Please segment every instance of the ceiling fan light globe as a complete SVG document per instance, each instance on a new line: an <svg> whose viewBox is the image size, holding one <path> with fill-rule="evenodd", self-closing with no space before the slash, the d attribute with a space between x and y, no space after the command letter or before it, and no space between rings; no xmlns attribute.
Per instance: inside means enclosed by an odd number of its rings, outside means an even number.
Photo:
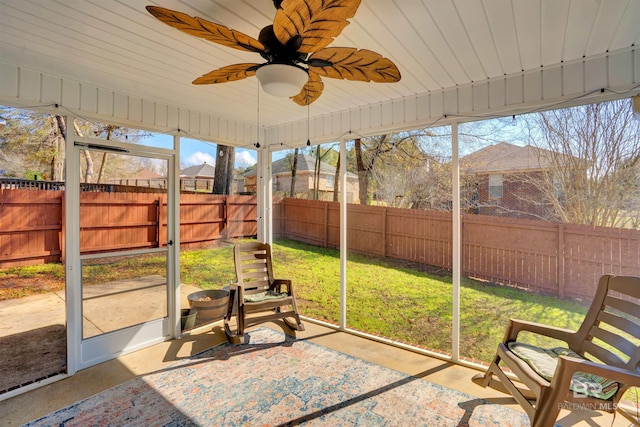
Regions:
<svg viewBox="0 0 640 427"><path fill-rule="evenodd" d="M264 91L269 94L281 97L289 97L297 95L308 81L308 76L307 71L300 67L284 64L268 64L262 66L256 70L256 75Z"/></svg>

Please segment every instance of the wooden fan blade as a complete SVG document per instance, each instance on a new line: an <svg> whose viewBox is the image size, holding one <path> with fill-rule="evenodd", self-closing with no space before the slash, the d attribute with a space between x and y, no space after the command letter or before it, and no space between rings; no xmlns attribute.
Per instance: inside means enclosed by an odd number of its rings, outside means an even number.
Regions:
<svg viewBox="0 0 640 427"><path fill-rule="evenodd" d="M192 82L194 84L214 84L240 80L255 75L257 69L263 64L251 63L239 63L217 69L203 75Z"/></svg>
<svg viewBox="0 0 640 427"><path fill-rule="evenodd" d="M261 53L265 50L264 45L257 40L243 33L209 21L196 17L192 17L186 14L157 6L147 6L146 9L155 17L166 24L193 36L205 39L218 44L240 50Z"/></svg>
<svg viewBox="0 0 640 427"><path fill-rule="evenodd" d="M399 81L401 77L400 72L394 63L390 60L375 52L365 49L359 50L355 48L335 47L324 49L313 54L309 59L312 63L313 60L322 60L330 62L333 65L317 67L310 64L309 68L321 75L326 77L359 81L370 81L384 83L390 83Z"/></svg>
<svg viewBox="0 0 640 427"><path fill-rule="evenodd" d="M329 45L342 31L350 23L346 20L354 16L360 4L360 0L283 0L275 16L273 27L277 38L284 45L299 35L301 39L301 45L296 52L305 53L315 52Z"/></svg>
<svg viewBox="0 0 640 427"><path fill-rule="evenodd" d="M320 97L324 88L324 84L318 74L311 71L309 71L309 79L298 95L290 98L299 105L305 106L310 104Z"/></svg>

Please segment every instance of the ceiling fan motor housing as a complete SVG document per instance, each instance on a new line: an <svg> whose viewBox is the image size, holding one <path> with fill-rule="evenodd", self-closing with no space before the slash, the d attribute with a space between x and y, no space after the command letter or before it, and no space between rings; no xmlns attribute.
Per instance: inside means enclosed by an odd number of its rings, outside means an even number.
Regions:
<svg viewBox="0 0 640 427"><path fill-rule="evenodd" d="M307 54L297 52L301 45L303 38L297 35L289 40L286 45L281 43L276 36L273 29L273 25L268 25L261 30L258 39L265 47L264 52L261 52L261 56L270 63L293 64L300 62L305 62Z"/></svg>

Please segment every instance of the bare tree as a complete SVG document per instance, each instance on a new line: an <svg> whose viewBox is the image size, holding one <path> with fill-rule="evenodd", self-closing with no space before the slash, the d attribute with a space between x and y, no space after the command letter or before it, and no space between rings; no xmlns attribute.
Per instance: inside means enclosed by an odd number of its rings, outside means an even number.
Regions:
<svg viewBox="0 0 640 427"><path fill-rule="evenodd" d="M410 203L409 207L413 209L423 209L443 211L447 211L451 210L451 193L452 189L451 174L451 163L447 162L443 162L434 157L426 156L421 162L421 166L410 171L409 176L409 180L412 184L408 196L408 200L404 203Z"/></svg>
<svg viewBox="0 0 640 427"><path fill-rule="evenodd" d="M52 165L51 172L52 181L60 181L64 180L64 159L66 135L66 124L63 117L59 115L55 115L55 122L57 126L52 132L54 141L54 152L51 164Z"/></svg>
<svg viewBox="0 0 640 427"><path fill-rule="evenodd" d="M322 144L310 148L311 153L314 154L314 166L313 187L311 195L312 198L318 200L320 197L320 187L322 171L322 164L326 163L330 165L335 165L340 155L334 150L336 144L333 144L328 147L323 148Z"/></svg>
<svg viewBox="0 0 640 427"><path fill-rule="evenodd" d="M74 129L79 136L90 136L97 139L119 141L134 144L138 143L142 139L151 136L151 133L137 129L128 128L106 123L91 122L80 119L74 119L73 122ZM94 182L100 183L116 177L122 178L136 174L140 166L139 158L134 161L126 156L109 154L105 152L101 156L97 156L95 160L95 165L98 169L98 174ZM85 160L85 164L82 169L84 176L84 182L88 183L93 181L94 171L94 159L92 158L90 150L82 150Z"/></svg>
<svg viewBox="0 0 640 427"><path fill-rule="evenodd" d="M214 176L213 194L223 194L228 195L231 191L231 185L233 181L234 166L235 160L235 149L234 147L218 144L216 151L216 160Z"/></svg>
<svg viewBox="0 0 640 427"><path fill-rule="evenodd" d="M101 161L96 182L101 184L104 174L105 168L107 164L108 152L104 152L102 156L102 161ZM110 125L107 125L99 131L104 134L106 140L111 140L112 138L113 131L118 127Z"/></svg>
<svg viewBox="0 0 640 427"><path fill-rule="evenodd" d="M638 179L640 164L640 125L635 119L627 99L539 113L527 117L530 130L531 143L543 148L540 160L551 167L532 182L544 196L545 201L551 204L558 219L563 222L599 226L621 227L630 220L638 217L638 201L640 197L640 184Z"/></svg>
<svg viewBox="0 0 640 427"><path fill-rule="evenodd" d="M319 198L320 173L321 167L321 146L317 145L315 148L315 152L314 175L313 199L318 200Z"/></svg>
<svg viewBox="0 0 640 427"><path fill-rule="evenodd" d="M24 177L25 171L36 170L41 165L37 162L34 162L23 156L19 153L4 150L0 150L0 176L15 177Z"/></svg>
<svg viewBox="0 0 640 427"><path fill-rule="evenodd" d="M85 149L86 150L82 150L84 155L85 161L84 183L91 183L93 178L94 170L94 166L92 157L90 151ZM78 125L74 119L74 128L76 132L79 136L83 136L82 132L78 126Z"/></svg>
<svg viewBox="0 0 640 427"><path fill-rule="evenodd" d="M233 193L232 188L235 170L235 156L236 152L235 147L228 146L226 159L227 165L227 175L226 182L227 180L226 190L226 194L229 195Z"/></svg>
<svg viewBox="0 0 640 427"><path fill-rule="evenodd" d="M36 178L62 180L63 176L62 166L64 162L64 139L65 131L62 117L6 107L0 107L0 112L6 120L5 124L0 130L0 152L4 161L2 167L5 175L31 179ZM13 167L19 164L21 168Z"/></svg>
<svg viewBox="0 0 640 427"><path fill-rule="evenodd" d="M62 181L64 177L64 163L65 143L70 123L66 122L64 116L44 114L31 111L4 107L0 107L1 115L10 119L0 130L0 157L7 159L6 153L11 152L11 157L15 163L19 157L19 164L23 165L22 169L12 173L17 177L26 178L32 178L36 177L49 180ZM150 135L150 133L134 129L123 128L113 125L90 122L79 119L73 119L73 127L79 136L90 136L98 138L119 140L135 144L139 139ZM89 150L82 150L85 162L81 169L84 182L92 182L94 163ZM105 179L110 164L105 156L98 164L100 169L99 180ZM110 156L116 158L123 156Z"/></svg>
<svg viewBox="0 0 640 427"><path fill-rule="evenodd" d="M291 197L295 197L296 179L298 160L298 156L299 150L300 149L296 148L294 150L291 168L291 181L290 192L289 196Z"/></svg>
<svg viewBox="0 0 640 427"><path fill-rule="evenodd" d="M411 199L411 195L420 183L412 179L413 171L423 166L425 161L429 157L424 150L425 140L433 138L433 133L429 130L418 130L411 132L402 132L394 134L387 134L364 139L354 139L354 145L355 163L359 181L359 198L361 204L366 204L372 197L372 192L392 206L407 205Z"/></svg>
<svg viewBox="0 0 640 427"><path fill-rule="evenodd" d="M359 198L360 204L368 204L369 173L375 159L374 156L370 157L370 161L366 162L365 161L363 156L362 141L359 137L354 140L354 147L356 158L356 163L359 188ZM382 136L386 138L386 135Z"/></svg>

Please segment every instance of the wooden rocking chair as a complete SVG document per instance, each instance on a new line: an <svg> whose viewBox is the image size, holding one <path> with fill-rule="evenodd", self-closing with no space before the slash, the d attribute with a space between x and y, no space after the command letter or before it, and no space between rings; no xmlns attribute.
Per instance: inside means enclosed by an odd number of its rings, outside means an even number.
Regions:
<svg viewBox="0 0 640 427"><path fill-rule="evenodd" d="M292 283L290 279L273 279L271 248L269 244L257 242L250 242L235 245L234 250L234 258L237 282L230 285L229 302L224 322L225 333L230 342L240 342L243 338L245 328L257 324L282 319L288 327L294 330L304 331L304 326L301 322L297 309ZM236 332L232 331L229 323L234 314L236 318ZM259 316L250 316L260 312L269 312ZM289 308L283 312L283 307Z"/></svg>
<svg viewBox="0 0 640 427"><path fill-rule="evenodd" d="M498 345L497 354L485 374L476 375L472 380L483 387L492 386L497 389L507 389L528 414L533 427L553 426L561 408L586 408L614 412L621 397L630 386L640 387L640 278L636 277L604 275L599 282L597 292L578 332L512 319L502 343ZM543 349L516 341L521 331L528 331L567 342L568 348ZM516 387L499 366L500 362L504 363L528 389ZM568 401L575 405L565 405Z"/></svg>

